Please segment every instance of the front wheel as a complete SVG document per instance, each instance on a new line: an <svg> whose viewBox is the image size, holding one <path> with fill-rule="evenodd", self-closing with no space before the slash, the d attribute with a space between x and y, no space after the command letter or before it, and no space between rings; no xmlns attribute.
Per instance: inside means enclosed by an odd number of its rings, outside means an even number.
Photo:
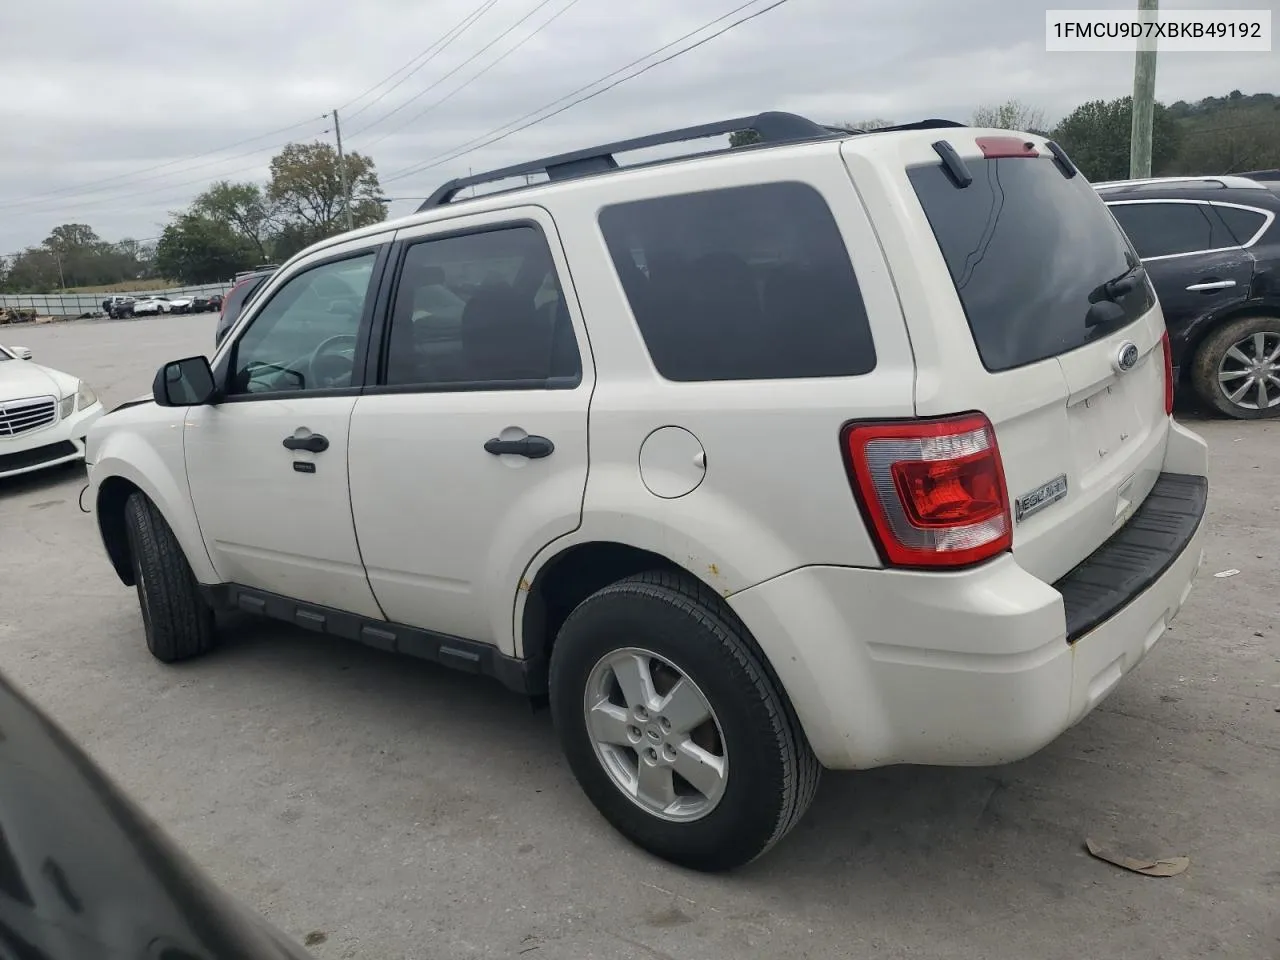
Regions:
<svg viewBox="0 0 1280 960"><path fill-rule="evenodd" d="M1227 323L1209 335L1199 348L1192 364L1192 382L1199 397L1219 412L1238 419L1260 419L1280 416L1280 317L1246 317Z"/></svg>
<svg viewBox="0 0 1280 960"><path fill-rule="evenodd" d="M148 649L158 660L168 663L191 658L205 652L213 646L215 637L215 613L200 594L197 582L173 531L152 501L140 492L131 495L125 505L126 521L135 579Z"/></svg>
<svg viewBox="0 0 1280 960"><path fill-rule="evenodd" d="M565 623L553 647L550 668L551 710L568 762L585 793L614 827L635 844L673 863L699 870L727 870L747 863L769 850L800 820L816 793L821 769L786 698L747 631L718 596L701 584L671 572L650 572L604 587L577 607Z"/></svg>

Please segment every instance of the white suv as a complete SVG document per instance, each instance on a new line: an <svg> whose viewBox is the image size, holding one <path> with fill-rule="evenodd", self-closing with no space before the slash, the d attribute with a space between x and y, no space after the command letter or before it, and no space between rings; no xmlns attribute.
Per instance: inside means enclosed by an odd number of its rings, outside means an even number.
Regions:
<svg viewBox="0 0 1280 960"><path fill-rule="evenodd" d="M1163 316L1134 251L1091 186L1053 142L936 121L866 134L836 133L789 114L764 114L586 150L447 184L415 215L331 238L281 267L213 354L167 363L148 397L104 417L88 438L92 496L106 550L122 581L137 586L148 647L164 662L203 653L215 640L214 610L229 606L481 674L548 703L570 764L584 791L621 833L664 858L703 870L726 869L758 857L796 824L813 797L821 771L904 763L995 764L1030 755L1086 715L1155 644L1187 596L1203 556L1206 444L1173 421ZM758 144L618 168L615 153L750 127ZM459 200L461 187L515 181L514 188Z"/></svg>

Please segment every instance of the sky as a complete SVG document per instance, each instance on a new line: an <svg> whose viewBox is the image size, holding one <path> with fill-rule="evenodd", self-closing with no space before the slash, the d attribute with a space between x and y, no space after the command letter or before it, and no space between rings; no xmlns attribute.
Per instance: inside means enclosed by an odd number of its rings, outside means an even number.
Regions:
<svg viewBox="0 0 1280 960"><path fill-rule="evenodd" d="M1012 0L791 0L618 87L490 145L483 141L541 109L742 5L743 0L446 0L61 0L0 5L0 256L38 243L60 222L89 223L104 240L156 238L169 218L216 179L266 181L268 160L286 143L334 136L327 112L338 107L346 147L373 157L387 197L420 198L451 177L619 138L774 109L795 111L823 122L934 117L967 120L975 107L1015 98L1043 109L1051 124L1084 100L1125 96L1132 88L1132 56L1124 53L1045 53L1045 3ZM1241 91L1280 93L1279 48L1271 53L1161 53L1156 98L1167 103ZM1164 1L1162 8L1235 9L1273 5L1259 0ZM757 0L660 57L775 1ZM1135 3L1056 1L1054 7L1131 9ZM485 12L444 46L439 39L482 6ZM393 202L391 217L413 212L415 200Z"/></svg>

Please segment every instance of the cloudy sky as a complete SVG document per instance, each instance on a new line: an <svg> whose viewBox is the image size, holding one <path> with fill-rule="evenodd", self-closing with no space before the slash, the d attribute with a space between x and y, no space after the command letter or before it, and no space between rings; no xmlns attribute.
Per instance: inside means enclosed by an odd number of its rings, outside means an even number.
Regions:
<svg viewBox="0 0 1280 960"><path fill-rule="evenodd" d="M524 131L451 160L450 155L738 7L744 0L496 0L456 39L427 60L422 52L482 4L474 0L54 0L28 4L7 0L0 11L0 255L37 243L59 222L88 222L105 239L156 237L172 212L215 179L264 180L269 157L288 141L333 136L324 112L338 106L348 147L373 156L388 197L422 197L448 177L610 139L769 109L793 110L826 122L881 117L902 121L933 115L966 120L975 106L1015 97L1043 108L1051 123L1084 100L1125 95L1132 86L1132 58L1125 54L1045 53L1043 3L1003 0L792 0L674 60ZM1156 97L1166 102L1241 91L1280 93L1280 51L1267 54L1161 54ZM1227 9L1274 6L1258 0L1164 1L1163 8ZM1132 3L1056 1L1053 7L1132 8ZM774 2L758 0L720 26ZM412 200L392 205L393 217L412 211Z"/></svg>

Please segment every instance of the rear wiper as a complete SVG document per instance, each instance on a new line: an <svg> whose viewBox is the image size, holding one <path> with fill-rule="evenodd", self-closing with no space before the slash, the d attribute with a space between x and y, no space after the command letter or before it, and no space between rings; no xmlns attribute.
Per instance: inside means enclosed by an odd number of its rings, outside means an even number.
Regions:
<svg viewBox="0 0 1280 960"><path fill-rule="evenodd" d="M1114 302L1136 289L1146 278L1145 268L1138 262L1116 278L1106 281L1091 292L1088 298L1089 303L1095 304L1101 301L1109 301Z"/></svg>

